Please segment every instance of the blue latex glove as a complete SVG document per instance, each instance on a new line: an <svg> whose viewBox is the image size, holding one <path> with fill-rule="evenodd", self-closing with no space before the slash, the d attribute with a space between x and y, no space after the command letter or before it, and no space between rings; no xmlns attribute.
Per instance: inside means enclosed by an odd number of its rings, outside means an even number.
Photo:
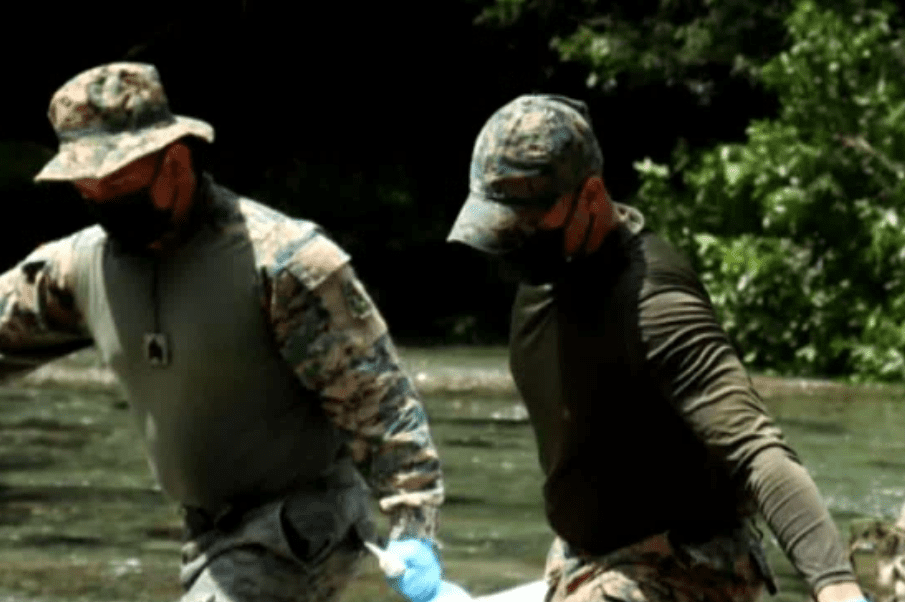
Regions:
<svg viewBox="0 0 905 602"><path fill-rule="evenodd" d="M427 540L391 540L386 548L386 552L393 554L405 564L407 570L401 577L387 578L388 584L395 590L411 602L459 602L470 601L471 597L459 586L442 580L442 571L439 560Z"/></svg>

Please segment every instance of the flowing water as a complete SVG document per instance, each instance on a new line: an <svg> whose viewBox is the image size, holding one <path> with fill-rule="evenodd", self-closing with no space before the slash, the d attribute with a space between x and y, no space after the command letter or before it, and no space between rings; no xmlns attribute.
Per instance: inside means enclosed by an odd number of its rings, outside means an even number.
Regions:
<svg viewBox="0 0 905 602"><path fill-rule="evenodd" d="M25 601L176 600L179 594L176 578L181 531L176 507L154 486L123 398L91 354L80 354L27 379L0 388L0 602ZM445 470L448 499L443 511L441 530L447 576L478 595L539 578L552 534L543 519L540 476L528 419L510 383L503 349L403 349L402 357L423 395ZM801 381L762 379L756 380L768 406L815 479L846 541L851 522L870 517L895 518L905 498L905 394L901 388L848 387ZM774 599L786 602L806 600L806 588L768 535L767 546L782 592ZM345 599L351 602L398 600L377 572L376 562L370 562Z"/></svg>

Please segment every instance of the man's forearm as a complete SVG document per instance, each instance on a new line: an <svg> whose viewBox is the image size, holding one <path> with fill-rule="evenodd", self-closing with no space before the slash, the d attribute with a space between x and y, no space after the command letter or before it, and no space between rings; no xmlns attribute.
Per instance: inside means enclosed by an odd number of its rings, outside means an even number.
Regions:
<svg viewBox="0 0 905 602"><path fill-rule="evenodd" d="M841 584L854 582L855 576L849 560L847 551L841 540L837 529L813 481L803 466L791 460L781 448L767 448L753 459L748 484L761 512L775 535L781 547L815 592ZM825 596L832 596L839 587L832 587Z"/></svg>

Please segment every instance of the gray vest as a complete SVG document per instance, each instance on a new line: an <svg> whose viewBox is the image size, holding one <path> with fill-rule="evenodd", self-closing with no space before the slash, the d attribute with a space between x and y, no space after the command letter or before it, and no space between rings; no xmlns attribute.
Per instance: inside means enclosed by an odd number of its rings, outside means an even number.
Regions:
<svg viewBox="0 0 905 602"><path fill-rule="evenodd" d="M103 359L115 372L126 391L134 418L147 446L151 468L166 492L184 504L211 509L248 497L275 495L288 489L316 481L337 466L337 459L344 454L341 436L324 415L316 395L304 389L279 354L264 315L254 246L244 229L242 237L207 226L174 254L159 260L122 254L97 226L81 233L76 297ZM155 304L159 331L166 335L170 358L167 366L154 366L146 356L146 334L155 332ZM346 457L340 464L348 469L350 463ZM155 277L157 294L152 295Z"/></svg>

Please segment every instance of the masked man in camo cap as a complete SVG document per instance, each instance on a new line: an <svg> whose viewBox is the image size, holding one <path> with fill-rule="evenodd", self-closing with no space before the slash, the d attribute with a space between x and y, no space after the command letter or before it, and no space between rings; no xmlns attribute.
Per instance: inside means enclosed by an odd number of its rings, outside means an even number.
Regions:
<svg viewBox="0 0 905 602"><path fill-rule="evenodd" d="M545 478L544 493L548 521L557 535L547 563L548 602L753 601L774 585L750 520L759 511L820 602L856 600L862 596L833 523L810 477L773 422L715 316L706 292L687 262L645 227L641 212L611 200L602 180L602 157L585 103L561 96L529 94L508 103L491 117L477 137L470 172L470 192L448 238L495 256L520 280L511 319L510 369L533 423Z"/></svg>
<svg viewBox="0 0 905 602"><path fill-rule="evenodd" d="M440 568L432 544L443 494L440 465L418 394L402 369L382 317L349 264L349 256L312 222L288 217L218 185L197 163L198 151L214 139L213 128L202 121L172 114L154 66L119 62L87 70L66 83L52 98L48 115L60 141L59 152L36 177L38 181L70 182L100 223L40 247L0 279L0 373L7 377L93 343L121 381L148 452L150 465L165 491L183 506L187 532L181 575L185 602L333 601L351 578L363 555L363 542L376 538L366 493L368 485L389 520L390 547L410 568L392 584L411 598L430 599L440 584ZM367 484L357 469L366 469Z"/></svg>

